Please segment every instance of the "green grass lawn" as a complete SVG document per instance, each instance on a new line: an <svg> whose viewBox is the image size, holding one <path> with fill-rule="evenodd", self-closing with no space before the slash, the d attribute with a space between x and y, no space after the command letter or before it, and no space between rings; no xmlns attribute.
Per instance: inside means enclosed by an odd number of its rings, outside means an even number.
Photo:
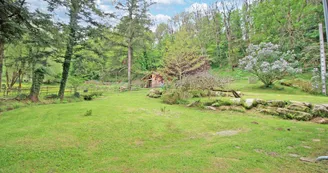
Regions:
<svg viewBox="0 0 328 173"><path fill-rule="evenodd" d="M267 89L263 88L263 84L260 82L255 83L257 84L249 84L247 80L238 80L227 86L231 89L242 91L242 93L245 95L242 97L247 98L257 98L267 100L276 100L297 101L308 102L316 104L316 103L320 104L321 103L327 103L328 105L328 98L327 96L319 95L312 95L308 93L306 93L297 88L288 87L279 85L280 84L276 83L274 89L268 88Z"/></svg>
<svg viewBox="0 0 328 173"><path fill-rule="evenodd" d="M315 158L322 155L328 155L328 126L315 124L310 122L300 122L283 120L278 118L251 112L247 113L218 112L189 108L179 105L164 105L160 99L153 99L145 97L147 90L122 93L108 93L95 101L48 105L36 105L18 109L0 114L0 172L289 172L324 172L328 170L328 162L314 163L300 162L299 157L306 157ZM223 136L216 133L218 132L232 130L239 133L231 136ZM83 116L87 110L92 110L92 116ZM296 154L300 156L291 158L290 154Z"/></svg>

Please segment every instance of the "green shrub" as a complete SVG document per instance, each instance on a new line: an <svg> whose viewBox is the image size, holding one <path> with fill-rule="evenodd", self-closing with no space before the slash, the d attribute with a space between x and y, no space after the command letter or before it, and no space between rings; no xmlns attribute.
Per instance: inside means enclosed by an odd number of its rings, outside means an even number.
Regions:
<svg viewBox="0 0 328 173"><path fill-rule="evenodd" d="M47 95L43 98L46 99L58 99L59 98L57 94L50 94L48 95Z"/></svg>
<svg viewBox="0 0 328 173"><path fill-rule="evenodd" d="M139 91L141 89L140 85L132 85L131 88L132 91Z"/></svg>
<svg viewBox="0 0 328 173"><path fill-rule="evenodd" d="M86 94L84 95L83 96L84 100L89 101L93 99L94 95L90 94Z"/></svg>
<svg viewBox="0 0 328 173"><path fill-rule="evenodd" d="M54 100L54 102L52 103L56 104L60 104L62 102L59 100Z"/></svg>
<svg viewBox="0 0 328 173"><path fill-rule="evenodd" d="M166 91L165 91L162 96L162 99L164 103L171 104L184 104L188 102L185 100L192 98L192 94L189 94L191 93L176 89L171 89Z"/></svg>
<svg viewBox="0 0 328 173"><path fill-rule="evenodd" d="M309 93L314 93L313 88L311 82L299 79L294 79L296 80L292 80L292 83L295 84L293 85L298 87L303 91Z"/></svg>
<svg viewBox="0 0 328 173"><path fill-rule="evenodd" d="M28 95L26 94L19 94L14 98L19 101L23 100L27 100L28 99Z"/></svg>
<svg viewBox="0 0 328 173"><path fill-rule="evenodd" d="M103 92L92 92L94 93L84 94L82 95L83 99L88 101L92 100L96 97L102 96L103 94Z"/></svg>
<svg viewBox="0 0 328 173"><path fill-rule="evenodd" d="M103 92L94 92L89 95L91 95L97 97L104 95L103 94Z"/></svg>
<svg viewBox="0 0 328 173"><path fill-rule="evenodd" d="M92 110L87 110L84 114L84 116L92 116Z"/></svg>
<svg viewBox="0 0 328 173"><path fill-rule="evenodd" d="M76 98L80 98L80 93L79 92L75 92L73 96Z"/></svg>
<svg viewBox="0 0 328 173"><path fill-rule="evenodd" d="M209 93L203 90L191 90L189 91L188 91L192 96L194 98L206 97L208 94Z"/></svg>

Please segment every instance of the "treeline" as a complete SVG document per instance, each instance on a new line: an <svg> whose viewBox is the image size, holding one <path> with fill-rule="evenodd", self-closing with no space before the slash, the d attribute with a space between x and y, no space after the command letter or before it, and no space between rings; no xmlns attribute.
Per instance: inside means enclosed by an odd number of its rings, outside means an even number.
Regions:
<svg viewBox="0 0 328 173"><path fill-rule="evenodd" d="M131 88L131 81L138 76L144 75L152 71L160 71L172 77L180 78L185 75L194 73L201 69L208 69L208 64L214 68L228 68L232 70L238 66L238 61L245 56L248 45L269 42L280 45L281 52L294 51L296 58L301 64L302 68L311 70L319 65L319 43L318 23L323 23L323 8L320 0L234 0L218 1L210 5L196 5L183 12L176 15L166 23L159 24L154 32L149 29L153 24L149 11L152 3L147 0L127 0L117 1L113 5L117 11L110 14L99 10L95 0L46 0L48 11L29 11L25 0L0 0L0 86L9 89L18 83L20 87L24 80L32 81L30 98L37 102L39 89L44 81L61 83L58 95L63 100L67 81L91 80L112 81L128 81L128 87ZM53 17L57 8L65 8L69 22L67 23L56 21ZM105 21L115 20L115 24L105 23ZM5 81L4 87L1 81Z"/></svg>
<svg viewBox="0 0 328 173"><path fill-rule="evenodd" d="M245 56L246 49L249 44L259 44L262 42L271 42L281 46L282 51L293 51L297 56L297 60L301 62L304 69L311 69L319 64L319 41L318 24L324 22L322 0L232 0L228 1L218 1L206 7L199 5L194 7L191 11L178 14L171 19L168 23L159 25L155 33L157 43L156 47L165 58L168 48L174 46L177 42L184 41L184 44L188 45L188 41L193 44L192 50L197 47L198 54L209 57L212 67L224 67L228 65L232 69L238 65L238 60Z"/></svg>
<svg viewBox="0 0 328 173"><path fill-rule="evenodd" d="M47 4L47 11L42 10L30 11L25 0L5 0L0 2L1 17L0 30L0 83L5 75L5 85L0 84L1 88L12 89L17 82L20 88L23 81L28 79L31 83L31 89L29 97L32 101L38 101L39 92L43 82L52 80L60 83L60 87L58 92L58 96L61 100L64 98L65 90L69 76L72 82L83 80L94 79L108 81L108 74L112 73L112 70L123 70L122 63L128 66L129 81L131 81L131 66L135 48L137 43L146 38L147 33L151 33L149 27L151 23L148 11L151 4L147 1L143 0L129 0L116 2L114 5L118 13L107 13L99 9L96 0L46 0ZM68 23L55 20L55 15L56 9L66 9L67 18L70 19ZM114 25L103 22L107 20L118 20L120 24Z"/></svg>

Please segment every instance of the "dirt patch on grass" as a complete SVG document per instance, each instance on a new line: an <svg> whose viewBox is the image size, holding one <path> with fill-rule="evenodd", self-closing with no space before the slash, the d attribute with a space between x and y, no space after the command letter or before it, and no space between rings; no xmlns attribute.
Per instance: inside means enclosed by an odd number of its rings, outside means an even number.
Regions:
<svg viewBox="0 0 328 173"><path fill-rule="evenodd" d="M224 131L220 131L216 133L216 135L223 136L232 136L236 135L241 131L237 130L226 130Z"/></svg>

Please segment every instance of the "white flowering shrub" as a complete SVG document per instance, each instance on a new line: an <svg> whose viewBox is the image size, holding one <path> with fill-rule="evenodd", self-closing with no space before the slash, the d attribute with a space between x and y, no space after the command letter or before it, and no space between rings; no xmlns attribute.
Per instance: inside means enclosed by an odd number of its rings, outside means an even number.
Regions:
<svg viewBox="0 0 328 173"><path fill-rule="evenodd" d="M287 75L293 74L302 72L300 68L297 68L299 62L295 60L295 54L290 51L284 53L279 50L279 45L274 44L270 43L262 43L259 45L255 45L251 44L246 50L248 55L239 61L239 66L243 69L256 75L260 81L262 81L266 87L270 86L277 80L283 79Z"/></svg>

